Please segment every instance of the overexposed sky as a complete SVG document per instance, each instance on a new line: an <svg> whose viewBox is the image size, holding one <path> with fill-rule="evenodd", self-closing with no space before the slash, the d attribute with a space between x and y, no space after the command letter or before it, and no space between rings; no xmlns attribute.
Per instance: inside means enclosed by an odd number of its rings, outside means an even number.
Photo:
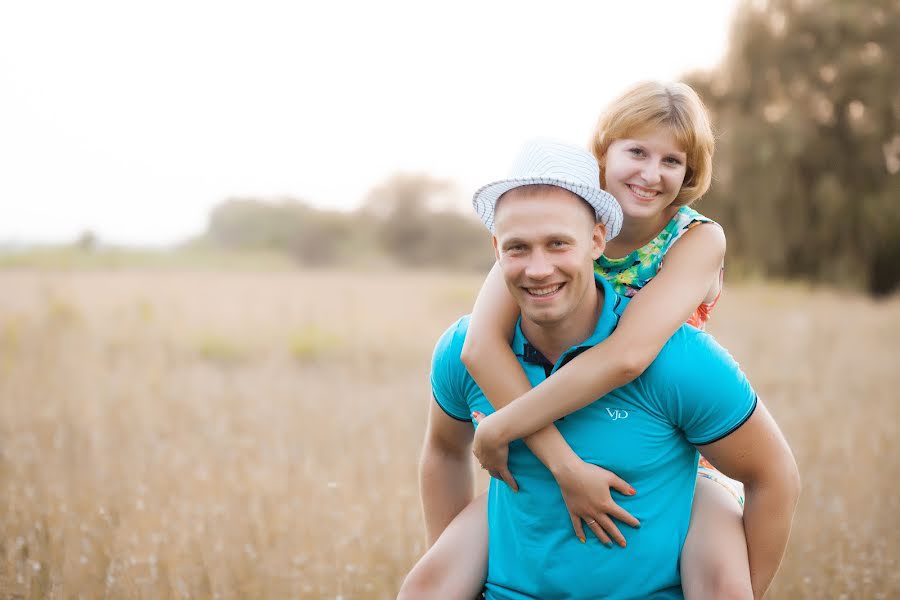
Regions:
<svg viewBox="0 0 900 600"><path fill-rule="evenodd" d="M107 243L166 244L203 232L210 207L231 196L294 197L318 206L349 209L358 205L370 189L396 171L418 171L455 181L466 198L482 183L503 177L521 141L544 134L585 144L601 106L626 86L641 79L673 79L689 70L714 67L724 52L735 0L610 2L454 1L307 2L164 0L145 2L84 0L79 2L35 0L0 4L0 242L69 241L88 228Z"/></svg>

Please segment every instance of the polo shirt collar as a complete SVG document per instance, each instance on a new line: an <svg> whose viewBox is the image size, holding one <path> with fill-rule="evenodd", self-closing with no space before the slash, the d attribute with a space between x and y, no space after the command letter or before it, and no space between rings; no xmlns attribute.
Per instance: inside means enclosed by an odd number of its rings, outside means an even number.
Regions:
<svg viewBox="0 0 900 600"><path fill-rule="evenodd" d="M618 315L615 310L621 301L620 297L603 277L595 273L595 282L598 289L602 289L604 297L603 304L595 329L591 336L576 346L572 347L563 353L554 367L554 371L582 352L598 344L611 335L618 322ZM514 352L522 361L539 364L548 363L547 359L526 339L521 327L521 315L517 322L511 345Z"/></svg>

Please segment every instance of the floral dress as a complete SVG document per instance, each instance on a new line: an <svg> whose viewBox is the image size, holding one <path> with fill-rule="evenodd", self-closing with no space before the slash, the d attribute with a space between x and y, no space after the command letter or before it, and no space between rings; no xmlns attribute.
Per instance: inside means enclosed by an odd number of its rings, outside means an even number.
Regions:
<svg viewBox="0 0 900 600"><path fill-rule="evenodd" d="M644 287L662 268L666 252L690 229L702 224L715 222L689 207L685 206L680 208L663 230L652 240L642 247L621 258L609 258L602 255L595 263L595 272L604 277L621 296L632 297ZM697 474L723 485L743 507L743 485L727 477L718 471L701 455ZM710 303L701 303L686 323L704 330L710 313L721 293L724 271L724 267L720 270L719 293Z"/></svg>
<svg viewBox="0 0 900 600"><path fill-rule="evenodd" d="M621 258L608 258L602 255L595 263L595 272L606 278L620 295L632 297L646 285L661 269L666 252L688 231L698 225L715 222L687 206L683 206L662 231L652 240L642 247ZM698 328L704 329L710 312L718 300L718 294L712 302L701 304L686 322ZM720 291L724 270L720 270Z"/></svg>

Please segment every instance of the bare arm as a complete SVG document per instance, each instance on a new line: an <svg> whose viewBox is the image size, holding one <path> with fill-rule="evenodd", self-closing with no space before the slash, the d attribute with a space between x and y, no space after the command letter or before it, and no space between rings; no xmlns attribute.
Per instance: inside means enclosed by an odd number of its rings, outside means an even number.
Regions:
<svg viewBox="0 0 900 600"><path fill-rule="evenodd" d="M718 278L725 252L725 235L718 226L704 225L687 232L667 253L664 267L631 301L613 334L606 340L578 357L538 386L528 391L508 407L488 417L481 425L479 433L491 447L527 436L560 418L580 409L640 375L655 358L664 344L701 304ZM506 381L508 393L520 391L521 386L508 384L506 367L490 359L485 346L480 353L473 349L471 360L480 364L478 374L469 369L476 381L498 389Z"/></svg>
<svg viewBox="0 0 900 600"><path fill-rule="evenodd" d="M745 487L744 527L746 536L753 593L755 598L762 598L776 573L783 557L800 491L799 472L790 448L768 411L760 402L752 416L739 429L722 439L699 448L703 455L725 474L744 483Z"/></svg>
<svg viewBox="0 0 900 600"><path fill-rule="evenodd" d="M509 346L520 311L505 284L499 262L491 269L475 302L461 356L462 361L493 407L498 410L531 389L530 383Z"/></svg>
<svg viewBox="0 0 900 600"><path fill-rule="evenodd" d="M495 264L488 276L475 303L461 357L464 364L493 407L497 410L507 406L516 398L531 390L531 385L509 345L519 313L519 309L506 287L499 265ZM566 461L578 458L551 423L524 440L535 455L552 471ZM516 490L516 485L511 477L502 477Z"/></svg>
<svg viewBox="0 0 900 600"><path fill-rule="evenodd" d="M433 398L430 405L428 425L420 462L420 491L426 530L427 544L430 548L454 517L472 500L474 492L473 469L470 451L473 434L472 424L448 417Z"/></svg>
<svg viewBox="0 0 900 600"><path fill-rule="evenodd" d="M498 410L531 389L531 385L509 345L520 310L506 287L499 265L494 265L476 301L461 356L463 362L493 407ZM527 446L551 472L559 483L576 534L583 543L585 536L582 519L590 523L589 528L606 545L613 540L623 547L627 542L610 517L614 517L632 526L638 526L640 522L614 502L609 490L613 488L626 495L636 493L628 484L608 470L582 462L552 423L523 439ZM491 475L503 480L515 490L519 488L507 466L508 443L493 448L493 460L480 454L476 455ZM479 432L485 420L478 414Z"/></svg>

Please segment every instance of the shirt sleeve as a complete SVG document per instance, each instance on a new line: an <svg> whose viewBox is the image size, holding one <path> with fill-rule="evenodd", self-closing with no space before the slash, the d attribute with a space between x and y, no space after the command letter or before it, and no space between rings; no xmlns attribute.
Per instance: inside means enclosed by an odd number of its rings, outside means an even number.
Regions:
<svg viewBox="0 0 900 600"><path fill-rule="evenodd" d="M695 445L709 444L725 437L740 427L754 412L757 402L757 395L734 358L707 333L683 326L665 346L657 359L648 370L653 388L661 409L684 434L689 442Z"/></svg>
<svg viewBox="0 0 900 600"><path fill-rule="evenodd" d="M448 415L457 420L471 422L470 409L467 402L467 383L468 373L460 357L468 323L468 317L463 317L446 330L436 344L433 355L430 378L433 395L438 404Z"/></svg>

